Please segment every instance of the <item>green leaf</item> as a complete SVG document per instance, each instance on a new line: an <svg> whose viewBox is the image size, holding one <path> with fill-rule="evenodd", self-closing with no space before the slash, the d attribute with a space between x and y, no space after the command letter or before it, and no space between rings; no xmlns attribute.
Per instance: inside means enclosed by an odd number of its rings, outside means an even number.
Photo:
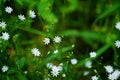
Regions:
<svg viewBox="0 0 120 80"><path fill-rule="evenodd" d="M20 70L24 65L25 63L25 58L23 57L15 63L17 64L17 65Z"/></svg>
<svg viewBox="0 0 120 80"><path fill-rule="evenodd" d="M113 11L117 10L120 6L120 4L116 4L114 5L108 9L104 11L101 15L99 15L97 19L101 19L112 13Z"/></svg>
<svg viewBox="0 0 120 80"><path fill-rule="evenodd" d="M49 36L48 35L36 29L30 28L28 28L18 27L18 29L32 33L45 36Z"/></svg>
<svg viewBox="0 0 120 80"><path fill-rule="evenodd" d="M57 17L51 12L51 8L53 4L54 0L42 0L38 3L37 7L38 11L38 15L42 17L43 19L49 23L57 23L58 21Z"/></svg>

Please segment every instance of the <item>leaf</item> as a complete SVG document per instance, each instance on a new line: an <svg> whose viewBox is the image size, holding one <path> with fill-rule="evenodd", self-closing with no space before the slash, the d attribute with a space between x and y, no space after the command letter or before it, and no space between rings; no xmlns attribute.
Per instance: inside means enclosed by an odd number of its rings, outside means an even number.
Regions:
<svg viewBox="0 0 120 80"><path fill-rule="evenodd" d="M20 70L24 65L25 63L25 58L23 57L15 63L17 64L17 65Z"/></svg>
<svg viewBox="0 0 120 80"><path fill-rule="evenodd" d="M40 35L48 36L48 35L38 30L32 28L28 28L18 27L18 29L32 33Z"/></svg>
<svg viewBox="0 0 120 80"><path fill-rule="evenodd" d="M108 9L104 11L101 15L99 15L97 19L101 19L105 17L110 14L112 14L110 13L116 10L120 7L120 4L116 4L114 5Z"/></svg>
<svg viewBox="0 0 120 80"><path fill-rule="evenodd" d="M49 23L57 23L58 21L57 17L51 12L51 8L53 4L54 0L42 0L38 3L37 7L38 11L38 15L42 17L43 19Z"/></svg>

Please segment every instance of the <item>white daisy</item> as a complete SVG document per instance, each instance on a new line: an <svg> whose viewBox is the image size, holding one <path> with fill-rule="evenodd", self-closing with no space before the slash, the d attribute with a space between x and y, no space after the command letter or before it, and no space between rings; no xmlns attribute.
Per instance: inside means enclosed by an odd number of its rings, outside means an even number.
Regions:
<svg viewBox="0 0 120 80"><path fill-rule="evenodd" d="M57 66L53 66L52 68L51 75L52 73L53 77L57 77L62 69L61 68L63 67Z"/></svg>
<svg viewBox="0 0 120 80"><path fill-rule="evenodd" d="M117 48L120 48L120 41L118 40L114 42L116 43L115 44Z"/></svg>
<svg viewBox="0 0 120 80"><path fill-rule="evenodd" d="M18 18L22 21L24 21L26 19L24 15L20 14L19 16L18 14Z"/></svg>
<svg viewBox="0 0 120 80"><path fill-rule="evenodd" d="M49 70L50 69L53 67L53 64L51 63L47 63L46 66Z"/></svg>
<svg viewBox="0 0 120 80"><path fill-rule="evenodd" d="M4 72L8 71L8 66L3 66L2 68L2 72Z"/></svg>
<svg viewBox="0 0 120 80"><path fill-rule="evenodd" d="M8 40L10 35L6 32L2 33L1 39L2 38L4 40Z"/></svg>
<svg viewBox="0 0 120 80"><path fill-rule="evenodd" d="M112 73L113 71L113 67L110 65L106 65L108 66L104 66L105 70L109 73Z"/></svg>
<svg viewBox="0 0 120 80"><path fill-rule="evenodd" d="M58 52L58 50L54 50L54 54L57 54Z"/></svg>
<svg viewBox="0 0 120 80"><path fill-rule="evenodd" d="M96 55L96 52L90 52L90 56L91 58L96 57L97 53Z"/></svg>
<svg viewBox="0 0 120 80"><path fill-rule="evenodd" d="M76 58L72 58L74 59L71 59L71 64L74 65L78 63L76 62L78 62Z"/></svg>
<svg viewBox="0 0 120 80"><path fill-rule="evenodd" d="M29 14L31 18L35 18L36 16L34 11L30 10L29 13Z"/></svg>
<svg viewBox="0 0 120 80"><path fill-rule="evenodd" d="M31 51L33 55L34 53L34 56L40 56L41 53L40 52L37 48L33 48Z"/></svg>
<svg viewBox="0 0 120 80"><path fill-rule="evenodd" d="M44 40L43 40L46 46L47 45L50 43L50 39L48 38L44 38Z"/></svg>
<svg viewBox="0 0 120 80"><path fill-rule="evenodd" d="M5 11L8 13L10 13L14 10L12 8L7 6L5 9Z"/></svg>
<svg viewBox="0 0 120 80"><path fill-rule="evenodd" d="M0 27L3 29L7 28L6 27L6 23L2 21L1 23L0 21Z"/></svg>
<svg viewBox="0 0 120 80"><path fill-rule="evenodd" d="M117 22L115 26L116 29L120 30L120 22Z"/></svg>
<svg viewBox="0 0 120 80"><path fill-rule="evenodd" d="M61 37L57 36L55 36L54 41L56 43L60 43L61 41Z"/></svg>
<svg viewBox="0 0 120 80"><path fill-rule="evenodd" d="M115 70L114 72L108 75L108 79L111 80L117 80L118 79L120 75L120 71L119 70Z"/></svg>
<svg viewBox="0 0 120 80"><path fill-rule="evenodd" d="M98 80L98 77L96 76L92 76L91 79L94 80Z"/></svg>
<svg viewBox="0 0 120 80"><path fill-rule="evenodd" d="M87 61L85 64L86 69L87 68L91 68L92 66L92 62L91 61Z"/></svg>

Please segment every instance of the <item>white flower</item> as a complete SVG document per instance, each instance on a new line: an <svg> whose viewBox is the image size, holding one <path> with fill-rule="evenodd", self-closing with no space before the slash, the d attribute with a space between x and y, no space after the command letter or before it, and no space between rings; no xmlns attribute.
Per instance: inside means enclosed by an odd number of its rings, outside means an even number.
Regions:
<svg viewBox="0 0 120 80"><path fill-rule="evenodd" d="M3 29L7 28L6 27L6 23L2 21L1 23L0 21L0 27Z"/></svg>
<svg viewBox="0 0 120 80"><path fill-rule="evenodd" d="M58 50L54 50L54 54L57 54L58 52Z"/></svg>
<svg viewBox="0 0 120 80"><path fill-rule="evenodd" d="M33 55L34 53L34 56L40 56L41 53L40 52L37 48L33 48L31 51Z"/></svg>
<svg viewBox="0 0 120 80"><path fill-rule="evenodd" d="M113 71L113 67L110 65L106 65L108 66L104 66L105 70L109 73L112 73Z"/></svg>
<svg viewBox="0 0 120 80"><path fill-rule="evenodd" d="M96 57L96 52L90 52L90 57Z"/></svg>
<svg viewBox="0 0 120 80"><path fill-rule="evenodd" d="M89 71L85 71L83 74L83 76L87 76L89 73Z"/></svg>
<svg viewBox="0 0 120 80"><path fill-rule="evenodd" d="M12 8L7 6L5 9L5 11L8 13L10 13L14 10Z"/></svg>
<svg viewBox="0 0 120 80"><path fill-rule="evenodd" d="M36 16L34 11L30 10L29 13L29 14L31 18L35 18Z"/></svg>
<svg viewBox="0 0 120 80"><path fill-rule="evenodd" d="M91 61L87 61L85 64L86 69L87 68L91 68L92 66L92 62Z"/></svg>
<svg viewBox="0 0 120 80"><path fill-rule="evenodd" d="M46 67L49 69L51 69L53 66L53 64L51 63L47 63Z"/></svg>
<svg viewBox="0 0 120 80"><path fill-rule="evenodd" d="M120 48L120 41L118 40L114 42L116 43L115 44L117 48Z"/></svg>
<svg viewBox="0 0 120 80"><path fill-rule="evenodd" d="M54 41L56 43L60 43L61 41L61 37L57 36L55 36Z"/></svg>
<svg viewBox="0 0 120 80"><path fill-rule="evenodd" d="M1 39L2 38L4 40L8 40L10 35L6 32L2 33Z"/></svg>
<svg viewBox="0 0 120 80"><path fill-rule="evenodd" d="M19 16L18 14L18 18L22 21L24 21L26 19L24 15L20 14Z"/></svg>
<svg viewBox="0 0 120 80"><path fill-rule="evenodd" d="M92 76L91 79L94 80L98 80L98 77L96 76Z"/></svg>
<svg viewBox="0 0 120 80"><path fill-rule="evenodd" d="M52 73L53 77L57 77L59 74L61 70L62 72L62 67L60 66L53 66L52 68L51 75Z"/></svg>
<svg viewBox="0 0 120 80"><path fill-rule="evenodd" d="M3 66L2 68L2 72L4 72L8 71L8 66Z"/></svg>
<svg viewBox="0 0 120 80"><path fill-rule="evenodd" d="M48 38L44 38L44 40L43 40L46 46L47 45L50 43L50 39Z"/></svg>
<svg viewBox="0 0 120 80"><path fill-rule="evenodd" d="M73 65L77 64L78 60L77 62L77 59L73 58L72 60L71 58L71 64Z"/></svg>
<svg viewBox="0 0 120 80"><path fill-rule="evenodd" d="M120 75L120 71L119 70L115 70L114 72L108 75L108 79L111 80L117 80L118 79Z"/></svg>
<svg viewBox="0 0 120 80"><path fill-rule="evenodd" d="M116 29L120 30L120 22L117 22L115 26Z"/></svg>
<svg viewBox="0 0 120 80"><path fill-rule="evenodd" d="M62 77L66 77L66 74L62 74Z"/></svg>

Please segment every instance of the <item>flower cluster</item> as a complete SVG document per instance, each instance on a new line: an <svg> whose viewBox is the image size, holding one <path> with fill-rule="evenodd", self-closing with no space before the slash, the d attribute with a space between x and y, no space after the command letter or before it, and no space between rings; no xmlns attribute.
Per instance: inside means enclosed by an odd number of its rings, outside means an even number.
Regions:
<svg viewBox="0 0 120 80"><path fill-rule="evenodd" d="M51 74L53 77L57 77L62 70L62 66L61 65L57 66L56 66L51 63L47 63L46 67L49 69L51 69Z"/></svg>

